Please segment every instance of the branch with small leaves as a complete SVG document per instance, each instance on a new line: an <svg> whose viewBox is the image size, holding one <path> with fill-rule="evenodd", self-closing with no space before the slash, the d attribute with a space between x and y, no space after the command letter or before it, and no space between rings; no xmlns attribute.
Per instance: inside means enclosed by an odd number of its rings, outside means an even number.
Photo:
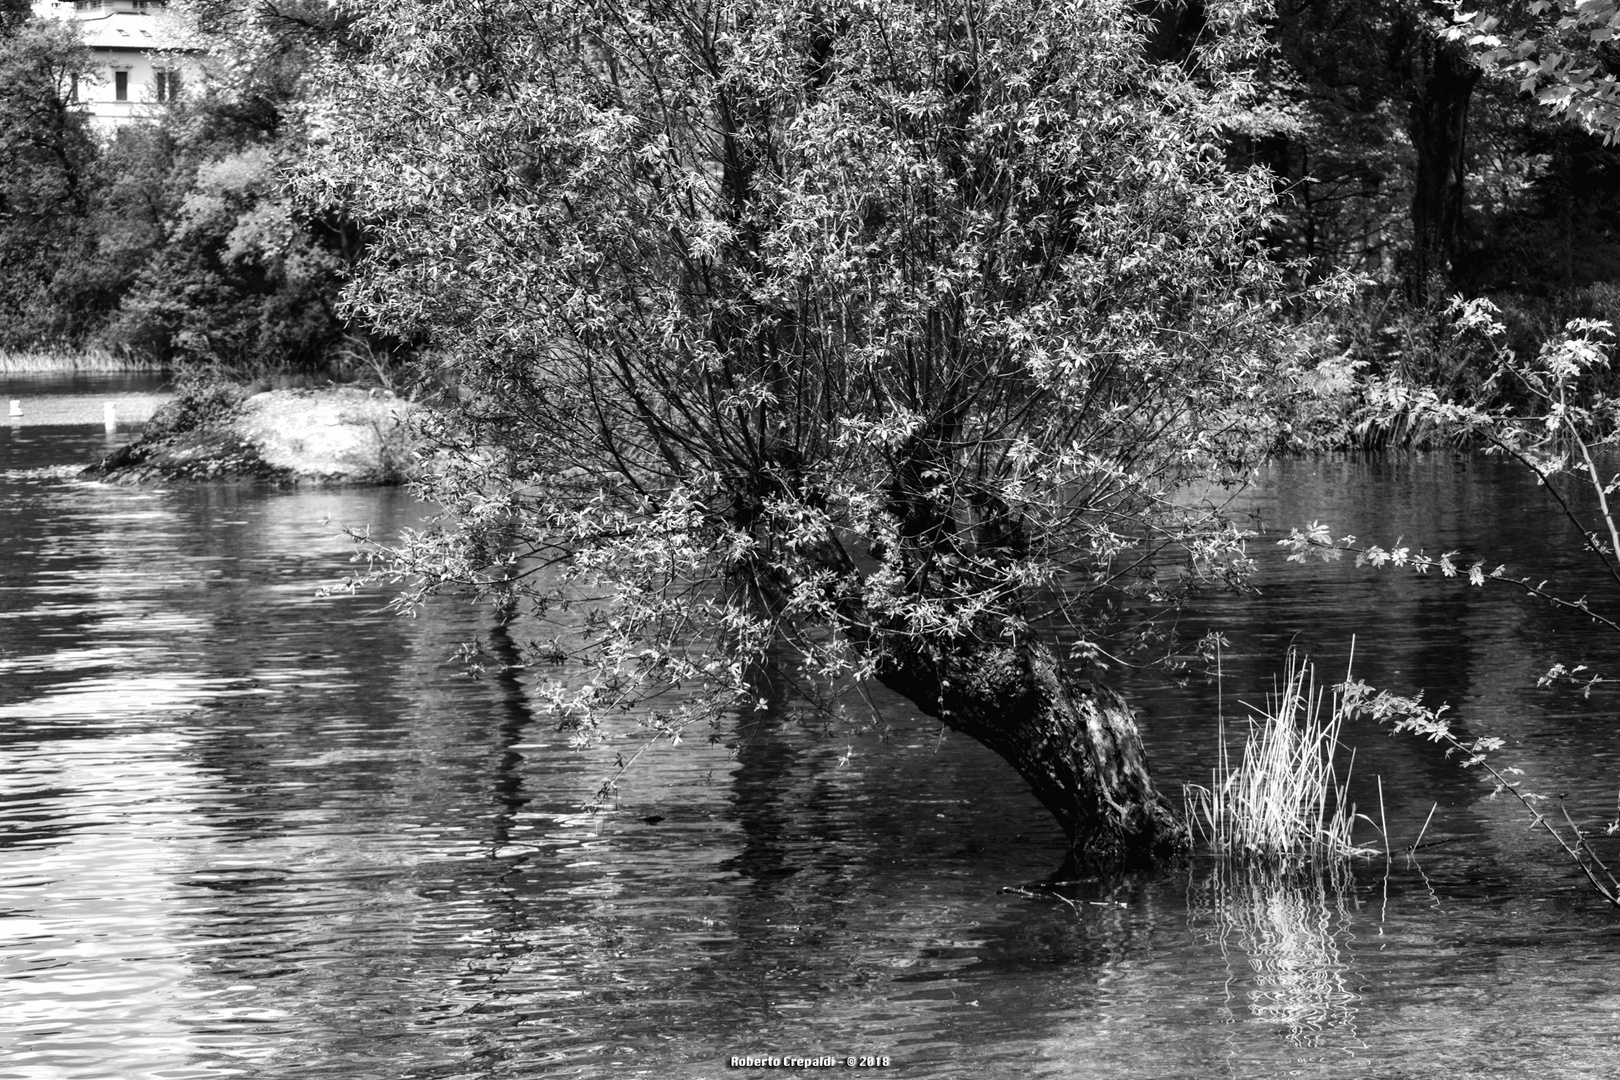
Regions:
<svg viewBox="0 0 1620 1080"><path fill-rule="evenodd" d="M1446 746L1448 756L1457 753L1464 755L1461 768L1481 767L1496 782L1491 797L1508 792L1533 816L1530 828L1543 827L1578 866L1596 890L1612 905L1620 908L1620 883L1587 841L1587 833L1576 825L1564 806L1558 806L1569 834L1553 824L1539 806L1549 797L1524 790L1511 776L1523 775L1522 770L1510 766L1496 767L1487 758L1505 744L1501 738L1483 737L1465 741L1452 732L1447 706L1431 709L1419 697L1408 698L1377 690L1360 681L1352 680L1339 687L1346 709L1354 709L1378 722L1391 724L1394 734L1410 734ZM1608 830L1609 834L1620 830L1620 813Z"/></svg>
<svg viewBox="0 0 1620 1080"><path fill-rule="evenodd" d="M1556 115L1567 115L1611 144L1620 130L1620 83L1609 70L1603 55L1620 33L1620 6L1612 0L1534 0L1523 8L1533 22L1529 27L1510 27L1486 11L1470 10L1459 0L1453 3L1453 25L1447 28L1446 36L1465 45L1483 69L1517 82L1519 90Z"/></svg>
<svg viewBox="0 0 1620 1080"><path fill-rule="evenodd" d="M1482 587L1489 583L1497 583L1517 589L1561 609L1576 612L1620 634L1620 622L1592 610L1585 596L1571 600L1550 590L1548 580L1509 576L1506 564L1487 570L1484 561L1462 562L1458 551L1449 551L1436 556L1429 555L1420 548L1415 552L1399 538L1388 548L1373 544L1362 544L1354 534L1333 539L1329 525L1314 521L1303 529L1293 528L1287 537L1276 542L1289 551L1287 561L1304 563L1314 558L1326 562L1337 562L1349 554L1354 555L1356 567L1403 568L1422 576L1436 570L1443 578L1465 577L1471 586ZM1573 669L1563 669L1547 682L1555 681Z"/></svg>

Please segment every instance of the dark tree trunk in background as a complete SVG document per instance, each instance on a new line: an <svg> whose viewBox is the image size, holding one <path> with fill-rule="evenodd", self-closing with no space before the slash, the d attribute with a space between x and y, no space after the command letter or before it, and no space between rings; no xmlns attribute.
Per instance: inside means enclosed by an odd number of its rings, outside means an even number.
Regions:
<svg viewBox="0 0 1620 1080"><path fill-rule="evenodd" d="M1451 284L1462 253L1466 166L1465 151L1470 98L1481 74L1453 43L1438 41L1424 32L1413 45L1414 74L1409 90L1409 132L1417 155L1412 204L1413 243L1406 286L1413 302L1424 303Z"/></svg>
<svg viewBox="0 0 1620 1080"><path fill-rule="evenodd" d="M1153 784L1133 712L1119 694L1066 673L1056 652L1042 643L1031 642L1014 645L966 645L937 658L891 651L878 673L880 681L950 727L986 745L1014 767L1061 826L1068 841L1068 855L1059 877L1145 866L1185 846L1186 831Z"/></svg>

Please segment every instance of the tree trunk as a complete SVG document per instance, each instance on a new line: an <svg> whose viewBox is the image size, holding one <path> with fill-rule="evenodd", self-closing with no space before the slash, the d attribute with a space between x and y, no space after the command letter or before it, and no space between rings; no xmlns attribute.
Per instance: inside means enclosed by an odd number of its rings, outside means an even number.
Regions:
<svg viewBox="0 0 1620 1080"><path fill-rule="evenodd" d="M1414 49L1416 69L1409 89L1409 130L1416 152L1416 171L1411 211L1414 236L1407 286L1412 301L1426 304L1437 284L1447 288L1460 261L1466 172L1465 145L1470 97L1481 72L1452 43L1439 41L1425 33Z"/></svg>
<svg viewBox="0 0 1620 1080"><path fill-rule="evenodd" d="M994 750L1017 770L1064 830L1069 853L1058 875L1065 877L1148 865L1186 845L1186 830L1154 787L1132 710L1117 693L1066 673L1052 648L1033 640L1015 645L965 645L936 658L892 648L877 675L882 682L949 726Z"/></svg>

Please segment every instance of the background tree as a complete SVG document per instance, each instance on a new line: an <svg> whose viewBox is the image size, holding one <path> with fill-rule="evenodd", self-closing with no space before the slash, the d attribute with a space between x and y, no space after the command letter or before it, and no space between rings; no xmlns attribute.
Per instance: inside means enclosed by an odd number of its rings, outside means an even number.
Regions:
<svg viewBox="0 0 1620 1080"><path fill-rule="evenodd" d="M52 294L53 279L79 256L85 241L84 226L91 199L96 147L85 117L71 104L76 81L90 75L89 57L72 26L49 20L20 20L6 15L0 28L0 312L0 346L58 337L63 331Z"/></svg>
<svg viewBox="0 0 1620 1080"><path fill-rule="evenodd" d="M111 312L99 337L107 344L194 368L214 369L242 378L288 371L320 373L342 369L356 342L335 310L339 279L362 245L358 227L339 211L296 204L283 180L304 154L304 111L312 60L344 23L332 6L315 0L278 4L197 3L187 8L196 23L199 75L182 99L170 105L151 129L125 129L107 152L107 183L100 196L104 277L121 277L117 312ZM150 221L156 229L133 229L121 223ZM142 255L132 265L125 252Z"/></svg>
<svg viewBox="0 0 1620 1080"><path fill-rule="evenodd" d="M0 37L7 37L16 34L32 16L32 0L0 0Z"/></svg>
<svg viewBox="0 0 1620 1080"><path fill-rule="evenodd" d="M1520 94L1518 81L1483 72L1452 26L1452 7L1429 0L1381 0L1375 3L1298 0L1274 6L1267 26L1274 48L1258 70L1266 97L1229 128L1234 161L1264 165L1275 174L1280 203L1268 235L1273 251L1304 278L1348 270L1367 276L1362 303L1337 311L1316 328L1333 383L1349 388L1342 400L1359 409L1366 378L1389 375L1468 393L1506 393L1503 383L1488 384L1491 356L1456 339L1444 312L1452 295L1490 296L1502 310L1518 348L1529 350L1571 317L1620 316L1620 297L1606 286L1620 262L1620 245L1610 208L1619 171L1614 152ZM1534 24L1518 5L1488 3L1486 8L1521 30ZM1315 426L1340 439L1347 428L1322 419Z"/></svg>
<svg viewBox="0 0 1620 1080"><path fill-rule="evenodd" d="M1294 120L1258 138L1238 139L1235 149L1270 167L1288 192L1289 216L1297 224L1280 234L1289 256L1302 258L1316 271L1351 268L1396 281L1409 300L1420 304L1443 294L1465 267L1471 244L1464 220L1471 166L1470 123L1480 71L1461 47L1444 35L1443 7L1429 0L1297 0L1276 5L1270 31L1275 46L1266 73L1271 93Z"/></svg>
<svg viewBox="0 0 1620 1080"><path fill-rule="evenodd" d="M344 16L320 0L261 6L198 3L193 74L180 98L166 103L146 122L131 122L97 136L72 91L92 70L69 18L18 22L16 33L0 37L0 251L0 344L13 348L99 347L242 379L281 373L371 375L389 378L396 345L352 333L335 311L339 280L364 243L360 226L339 207L297 205L283 182L303 153L307 74L317 53L343 54Z"/></svg>
<svg viewBox="0 0 1620 1080"><path fill-rule="evenodd" d="M1091 0L625 3L423 5L379 2L355 26L375 47L363 64L340 65L305 197L348 206L375 231L347 301L376 330L428 342L464 391L432 489L448 518L392 552L391 572L413 582L412 598L463 587L494 595L503 613L591 610L573 647L599 670L586 687L550 691L563 722L586 734L602 712L660 689L703 687L701 703L651 717L665 735L760 694L756 671L796 656L795 683L813 697L875 679L1012 762L1067 833L1073 868L1139 861L1178 841L1178 828L1153 786L1130 711L1093 677L1154 640L1152 614L1189 587L1243 572L1240 540L1218 516L1176 502L1181 484L1232 479L1277 432L1270 416L1292 373L1267 324L1279 303L1275 274L1253 240L1270 204L1267 177L1225 169L1218 130L1237 102L1195 90L1180 69L1146 59L1143 24L1122 5Z"/></svg>
<svg viewBox="0 0 1620 1080"><path fill-rule="evenodd" d="M135 352L194 365L217 365L239 377L289 370L322 371L345 333L334 307L343 258L322 243L316 227L292 202L280 181L287 148L270 141L232 144L223 140L180 146L172 167L187 176L176 203L164 217L162 243L145 255L102 338Z"/></svg>

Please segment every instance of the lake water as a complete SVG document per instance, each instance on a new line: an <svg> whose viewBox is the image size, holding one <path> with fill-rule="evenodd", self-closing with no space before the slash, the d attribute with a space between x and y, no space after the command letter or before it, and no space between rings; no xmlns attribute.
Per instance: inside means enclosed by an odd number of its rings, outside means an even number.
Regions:
<svg viewBox="0 0 1620 1080"><path fill-rule="evenodd" d="M885 700L882 733L826 733L768 716L740 742L650 751L603 814L580 811L618 755L639 745L631 723L595 751L575 751L530 709L524 680L468 678L449 658L460 642L492 631L482 613L446 605L413 620L380 612L380 596L316 596L350 567L341 523L389 534L420 514L397 490L266 492L236 486L132 489L78 480L74 470L132 434L101 430L101 384L0 386L26 410L0 439L0 1078L376 1077L779 1077L784 1069L730 1067L730 1056L836 1056L839 1071L910 1077L1612 1077L1620 1068L1620 918L1510 800L1432 746L1364 725L1351 729L1362 809L1377 805L1376 776L1394 844L1410 845L1434 807L1421 859L1367 860L1332 878L1279 879L1198 861L1058 901L1000 891L1048 872L1058 859L1056 830L1000 760ZM1501 763L1525 768L1528 787L1563 796L1612 866L1620 752L1616 692L1534 688L1554 660L1585 662L1620 678L1617 643L1510 592L1388 572L1286 565L1267 537L1253 545L1267 572L1261 597L1209 597L1189 626L1226 632L1224 699L1261 698L1290 641L1310 649L1336 678L1355 634L1358 677L1453 704L1467 732L1505 737ZM1268 528L1323 519L1338 533L1481 553L1620 610L1620 589L1577 577L1585 568L1536 488L1496 462L1439 455L1386 461L1327 459L1277 464L1242 506ZM1215 687L1130 680L1162 783L1204 778L1213 755ZM888 1067L844 1067L861 1054L888 1058Z"/></svg>

